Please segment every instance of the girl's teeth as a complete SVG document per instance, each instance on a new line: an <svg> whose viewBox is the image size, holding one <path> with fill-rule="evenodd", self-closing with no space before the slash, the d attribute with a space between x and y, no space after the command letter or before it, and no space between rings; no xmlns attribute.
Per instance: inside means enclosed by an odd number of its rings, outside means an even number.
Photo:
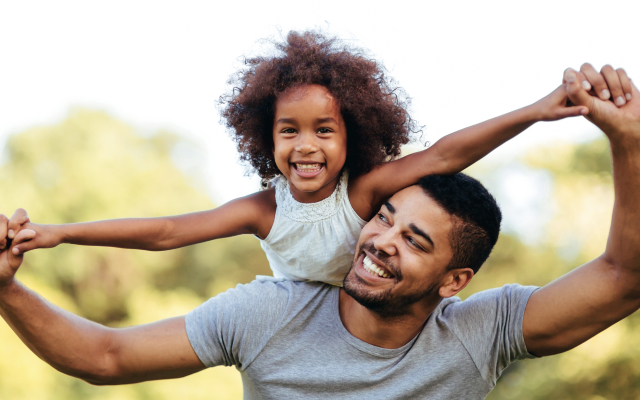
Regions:
<svg viewBox="0 0 640 400"><path fill-rule="evenodd" d="M307 172L319 170L321 166L321 164L296 164L296 169Z"/></svg>

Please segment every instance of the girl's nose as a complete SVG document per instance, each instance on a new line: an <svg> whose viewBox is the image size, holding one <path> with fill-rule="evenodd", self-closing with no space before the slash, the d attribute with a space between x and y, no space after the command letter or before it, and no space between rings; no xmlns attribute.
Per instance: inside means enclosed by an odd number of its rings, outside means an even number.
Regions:
<svg viewBox="0 0 640 400"><path fill-rule="evenodd" d="M314 153L318 151L318 145L316 139L315 134L302 133L298 135L298 139L295 146L295 150L300 153L305 154L309 154Z"/></svg>
<svg viewBox="0 0 640 400"><path fill-rule="evenodd" d="M397 245L396 240L398 240L398 236L396 231L392 228L381 233L373 239L373 244L376 250L383 252L390 256L393 256L397 254Z"/></svg>

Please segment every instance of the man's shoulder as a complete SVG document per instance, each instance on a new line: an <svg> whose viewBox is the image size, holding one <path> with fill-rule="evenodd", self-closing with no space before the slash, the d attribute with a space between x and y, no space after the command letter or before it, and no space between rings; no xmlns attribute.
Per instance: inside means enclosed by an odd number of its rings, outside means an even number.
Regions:
<svg viewBox="0 0 640 400"><path fill-rule="evenodd" d="M187 334L194 349L204 364L208 366L223 365L234 365L242 369L247 367L273 337L285 327L308 321L309 314L332 302L325 301L333 292L336 299L338 288L321 283L266 280L256 280L246 284L241 284L214 297L187 314L186 319Z"/></svg>
<svg viewBox="0 0 640 400"><path fill-rule="evenodd" d="M529 297L538 287L532 286L525 286L518 284L507 284L501 287L484 290L470 295L467 299L462 300L458 297L453 297L445 299L441 302L436 310L436 314L439 314L446 318L454 318L458 317L467 318L470 313L478 315L478 313L483 314L483 311L491 312L495 312L500 309L501 305L510 304L517 306L527 302Z"/></svg>
<svg viewBox="0 0 640 400"><path fill-rule="evenodd" d="M481 375L489 385L493 386L502 372L509 364L517 359L530 357L527 351L522 332L522 322L528 299L537 287L513 284L476 293L463 300L456 298L446 299L441 302L428 326L433 330L442 331L443 329L453 334L458 342L464 347L476 366Z"/></svg>

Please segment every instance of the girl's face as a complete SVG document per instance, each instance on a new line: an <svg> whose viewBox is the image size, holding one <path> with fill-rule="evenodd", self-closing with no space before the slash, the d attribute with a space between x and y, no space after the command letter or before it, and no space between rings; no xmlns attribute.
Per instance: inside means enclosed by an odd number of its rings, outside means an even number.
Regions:
<svg viewBox="0 0 640 400"><path fill-rule="evenodd" d="M316 85L304 85L286 91L276 102L276 109L273 128L274 156L277 167L289 182L292 195L297 201L305 203L317 202L330 196L336 186L346 159L347 139L346 127L340 112L339 105L324 86Z"/></svg>

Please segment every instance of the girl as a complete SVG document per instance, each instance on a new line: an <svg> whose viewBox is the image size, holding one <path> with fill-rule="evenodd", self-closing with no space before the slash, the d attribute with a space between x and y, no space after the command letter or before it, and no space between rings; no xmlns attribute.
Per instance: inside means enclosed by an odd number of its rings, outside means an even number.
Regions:
<svg viewBox="0 0 640 400"><path fill-rule="evenodd" d="M339 286L352 263L354 248L361 228L387 198L399 190L416 183L420 177L431 174L449 174L459 172L537 121L549 121L588 113L586 107L568 107L564 90L560 88L532 105L446 136L426 150L393 161L416 128L407 111L407 100L384 74L381 66L361 54L313 32L299 33L291 32L284 43L277 45L280 56L249 59L244 68L230 82L234 88L231 94L221 97L222 115L235 138L242 159L250 164L265 182L271 180L268 189L230 202L212 210L163 218L114 220L62 225L39 225L30 223L23 210L10 227L9 238L13 238L18 229L28 228L36 231L36 238L13 247L16 254L39 248L54 247L61 243L155 250L166 250L233 235L252 234L260 239L275 277L280 279L320 281ZM367 264L367 270L384 278L394 279L374 265ZM406 239L409 246L420 246L409 235Z"/></svg>

